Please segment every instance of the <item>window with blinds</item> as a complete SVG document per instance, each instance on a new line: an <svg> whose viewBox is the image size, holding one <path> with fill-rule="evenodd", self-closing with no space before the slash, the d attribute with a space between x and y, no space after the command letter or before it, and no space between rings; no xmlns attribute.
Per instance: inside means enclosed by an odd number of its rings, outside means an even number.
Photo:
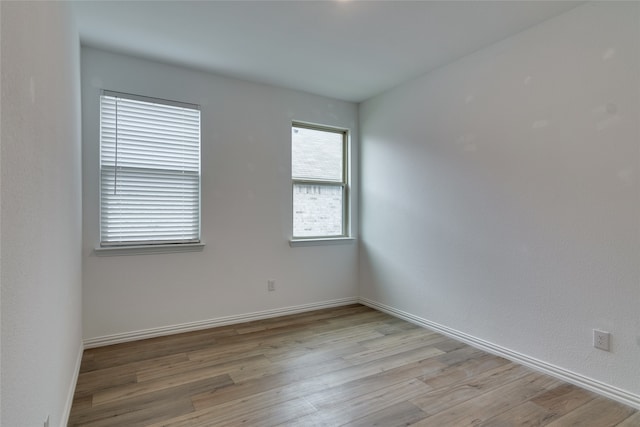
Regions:
<svg viewBox="0 0 640 427"><path fill-rule="evenodd" d="M200 111L198 106L125 94L104 91L100 99L100 230L101 246L120 246L195 243L200 241Z"/></svg>
<svg viewBox="0 0 640 427"><path fill-rule="evenodd" d="M292 175L293 197L293 239L309 239L346 237L348 233L348 225L347 136L347 131L304 124L294 123L292 127Z"/></svg>

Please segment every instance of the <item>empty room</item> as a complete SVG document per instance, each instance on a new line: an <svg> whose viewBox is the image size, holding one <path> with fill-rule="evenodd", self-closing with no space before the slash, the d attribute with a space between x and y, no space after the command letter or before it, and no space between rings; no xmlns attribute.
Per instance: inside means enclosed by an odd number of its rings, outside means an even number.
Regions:
<svg viewBox="0 0 640 427"><path fill-rule="evenodd" d="M640 1L8 1L0 3L0 423L1 427L126 426L619 426L640 427Z"/></svg>

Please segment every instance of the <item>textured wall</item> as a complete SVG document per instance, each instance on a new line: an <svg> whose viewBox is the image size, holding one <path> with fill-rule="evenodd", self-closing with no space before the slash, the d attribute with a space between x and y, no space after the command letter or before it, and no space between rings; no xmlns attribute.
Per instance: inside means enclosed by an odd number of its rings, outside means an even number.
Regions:
<svg viewBox="0 0 640 427"><path fill-rule="evenodd" d="M2 426L41 426L49 414L51 426L61 425L66 418L65 409L74 386L73 381L81 343L81 203L79 45L77 33L66 4L55 2L1 2L1 57L2 65L1 88L1 237L1 292Z"/></svg>
<svg viewBox="0 0 640 427"><path fill-rule="evenodd" d="M360 292L363 296L557 366L640 395L640 235L640 167L640 20L638 3L600 2L584 5L368 101L361 106L361 211ZM600 328L612 332L612 352L592 349L592 328Z"/></svg>
<svg viewBox="0 0 640 427"><path fill-rule="evenodd" d="M287 307L357 296L357 244L289 248L292 219L290 168L291 121L303 121L353 129L356 142L357 105L264 85L251 83L87 48L82 49L84 214L83 265L84 335L89 338ZM96 257L93 250L99 243L98 157L99 137L99 116L98 99L100 88L199 104L202 115L202 237L206 245L203 252L107 257ZM276 281L276 292L266 292L269 279ZM357 158L357 145L353 145L353 158Z"/></svg>

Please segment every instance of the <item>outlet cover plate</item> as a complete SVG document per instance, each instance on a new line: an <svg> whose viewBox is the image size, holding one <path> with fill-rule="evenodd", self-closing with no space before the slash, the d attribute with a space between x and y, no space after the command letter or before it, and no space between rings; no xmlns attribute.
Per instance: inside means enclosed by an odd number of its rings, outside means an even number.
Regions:
<svg viewBox="0 0 640 427"><path fill-rule="evenodd" d="M594 329L593 332L593 347L606 351L610 351L610 333L608 332L598 330Z"/></svg>

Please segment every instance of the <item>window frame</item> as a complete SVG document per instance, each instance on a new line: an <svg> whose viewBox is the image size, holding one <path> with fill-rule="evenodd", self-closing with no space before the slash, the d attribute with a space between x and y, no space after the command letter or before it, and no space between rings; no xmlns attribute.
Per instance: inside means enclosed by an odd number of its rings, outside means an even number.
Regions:
<svg viewBox="0 0 640 427"><path fill-rule="evenodd" d="M98 186L99 206L98 213L99 229L98 233L99 246L95 248L96 254L102 256L157 253L170 252L183 252L200 251L204 246L202 239L202 115L200 106L195 104L146 96L101 89L98 98L99 110L98 137ZM103 117L102 98L105 96L187 109L198 111L198 169L197 184L198 188L197 195L197 238L186 240L160 240L156 241L151 239L116 242L103 241L103 166ZM165 171L175 171L178 169L161 169Z"/></svg>
<svg viewBox="0 0 640 427"><path fill-rule="evenodd" d="M301 179L293 177L293 135L291 139L290 151L291 159L290 165L291 169L291 210L292 214L291 229L291 237L290 242L291 246L298 246L295 244L308 244L345 241L352 240L351 233L350 215L351 211L350 167L350 133L349 129L344 128L299 121L293 121L290 128L291 132L295 128L301 128L318 131L334 133L342 135L342 181L335 181L320 179ZM338 187L342 188L342 234L336 235L300 236L294 235L294 222L295 218L294 203L294 194L296 185L322 185Z"/></svg>

